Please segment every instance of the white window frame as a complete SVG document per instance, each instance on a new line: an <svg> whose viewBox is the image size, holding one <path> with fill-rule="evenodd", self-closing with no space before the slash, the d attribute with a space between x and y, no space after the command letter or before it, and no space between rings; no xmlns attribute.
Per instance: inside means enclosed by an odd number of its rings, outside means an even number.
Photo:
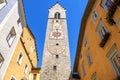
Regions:
<svg viewBox="0 0 120 80"><path fill-rule="evenodd" d="M28 64L27 63L25 64L24 73L27 74L28 72Z"/></svg>
<svg viewBox="0 0 120 80"><path fill-rule="evenodd" d="M107 56L109 58L109 60L113 68L113 69L115 71L116 75L120 75L120 70L117 68L118 67L120 68L120 52L117 49L116 45L114 44L108 53ZM117 58L117 60L116 60L116 65L114 61L114 59L116 59ZM117 54L118 58L116 57ZM118 58L119 58L119 59Z"/></svg>
<svg viewBox="0 0 120 80"><path fill-rule="evenodd" d="M12 27L6 39L9 46L10 48L16 36L16 33L14 27Z"/></svg>
<svg viewBox="0 0 120 80"><path fill-rule="evenodd" d="M0 0L0 11L7 3L7 1L5 0Z"/></svg>
<svg viewBox="0 0 120 80"><path fill-rule="evenodd" d="M18 27L22 27L22 23L19 17L17 21Z"/></svg>
<svg viewBox="0 0 120 80"><path fill-rule="evenodd" d="M98 14L96 10L94 10L92 14L92 18L94 25L96 23L98 16Z"/></svg>
<svg viewBox="0 0 120 80"><path fill-rule="evenodd" d="M107 30L102 21L100 20L97 30L98 34L101 40L102 39L103 39L105 34L107 33Z"/></svg>
<svg viewBox="0 0 120 80"><path fill-rule="evenodd" d="M35 51L34 50L33 46L30 47L31 52Z"/></svg>
<svg viewBox="0 0 120 80"><path fill-rule="evenodd" d="M20 51L17 61L18 64L21 65L23 59L23 55L22 51ZM22 55L21 59L20 56L20 55Z"/></svg>
<svg viewBox="0 0 120 80"><path fill-rule="evenodd" d="M4 59L1 53L0 54L0 60L1 58L0 63L0 69L4 61Z"/></svg>

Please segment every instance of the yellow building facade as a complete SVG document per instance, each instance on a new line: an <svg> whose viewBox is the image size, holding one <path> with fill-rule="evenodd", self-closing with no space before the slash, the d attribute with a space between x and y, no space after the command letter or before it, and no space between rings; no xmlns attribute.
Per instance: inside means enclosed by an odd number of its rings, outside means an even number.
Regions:
<svg viewBox="0 0 120 80"><path fill-rule="evenodd" d="M13 55L9 65L7 69L6 73L4 77L4 80L33 80L34 75L32 73L32 68L37 68L38 59L36 49L35 41L33 36L29 28L28 27L24 27L23 32L19 41Z"/></svg>
<svg viewBox="0 0 120 80"><path fill-rule="evenodd" d="M117 79L120 75L120 6L120 0L89 0L84 14L82 20L81 24L79 37L77 50L75 60L74 68L74 72L78 72L79 75L81 80L119 80Z"/></svg>

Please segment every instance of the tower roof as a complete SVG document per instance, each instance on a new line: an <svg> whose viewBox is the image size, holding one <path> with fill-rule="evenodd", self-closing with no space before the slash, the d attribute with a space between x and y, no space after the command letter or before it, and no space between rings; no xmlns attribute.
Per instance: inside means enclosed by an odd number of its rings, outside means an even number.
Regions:
<svg viewBox="0 0 120 80"><path fill-rule="evenodd" d="M54 9L58 9L67 10L58 2L56 2L55 5L54 5L50 8L49 9L49 10Z"/></svg>

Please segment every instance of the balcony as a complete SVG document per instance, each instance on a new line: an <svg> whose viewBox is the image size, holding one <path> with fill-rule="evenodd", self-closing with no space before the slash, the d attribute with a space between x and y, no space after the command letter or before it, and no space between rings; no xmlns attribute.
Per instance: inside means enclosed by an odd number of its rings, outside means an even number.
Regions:
<svg viewBox="0 0 120 80"><path fill-rule="evenodd" d="M102 40L99 45L101 46L99 47L104 47L106 43L110 36L110 33L108 31L104 36Z"/></svg>
<svg viewBox="0 0 120 80"><path fill-rule="evenodd" d="M115 24L115 22L113 18L113 16L118 6L120 6L120 0L114 0L116 1L112 2L108 9L107 17L106 18L107 22L111 25Z"/></svg>

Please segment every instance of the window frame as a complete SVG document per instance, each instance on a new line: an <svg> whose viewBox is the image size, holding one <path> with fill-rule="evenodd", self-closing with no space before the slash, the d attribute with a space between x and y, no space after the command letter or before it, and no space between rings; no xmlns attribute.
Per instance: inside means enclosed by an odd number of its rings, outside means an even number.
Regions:
<svg viewBox="0 0 120 80"><path fill-rule="evenodd" d="M98 17L98 13L97 13L96 9L93 10L93 12L92 12L92 20L93 20L93 22L95 25L96 22ZM97 15L95 16L95 15ZM97 16L97 17L96 16Z"/></svg>
<svg viewBox="0 0 120 80"><path fill-rule="evenodd" d="M108 53L107 56L111 64L116 75L120 75L120 70L117 68L120 67L120 62L118 58L117 60L117 64L114 63L113 59L117 58L116 57L116 55L118 55L120 59L120 53L117 48L116 44L114 44Z"/></svg>
<svg viewBox="0 0 120 80"><path fill-rule="evenodd" d="M18 27L22 27L22 23L20 18L19 17L17 21Z"/></svg>
<svg viewBox="0 0 120 80"><path fill-rule="evenodd" d="M82 69L82 75L85 76L86 74L86 72L84 64L82 63L81 67Z"/></svg>
<svg viewBox="0 0 120 80"><path fill-rule="evenodd" d="M93 64L92 59L90 53L90 51L87 51L86 58L87 56L88 65L91 66L92 62Z"/></svg>
<svg viewBox="0 0 120 80"><path fill-rule="evenodd" d="M110 1L112 2L110 3L110 2L107 2L109 1L107 0L102 0L101 2L101 6L102 6L104 10L108 12L108 9L110 5L112 3L113 2L115 1L113 0L109 0ZM109 3L108 7L106 4L108 3Z"/></svg>
<svg viewBox="0 0 120 80"><path fill-rule="evenodd" d="M17 61L18 64L21 65L23 59L23 55L22 51L20 51ZM21 59L20 56L20 55L22 55Z"/></svg>
<svg viewBox="0 0 120 80"><path fill-rule="evenodd" d="M7 0L3 0L2 2L1 0L0 6L0 10L4 8L7 4Z"/></svg>
<svg viewBox="0 0 120 80"><path fill-rule="evenodd" d="M97 77L96 72L94 72L91 77L91 80L97 80Z"/></svg>
<svg viewBox="0 0 120 80"><path fill-rule="evenodd" d="M28 72L28 64L27 63L25 64L24 73L27 74Z"/></svg>
<svg viewBox="0 0 120 80"><path fill-rule="evenodd" d="M84 43L84 47L87 47L88 43L88 41L85 37L83 43Z"/></svg>
<svg viewBox="0 0 120 80"><path fill-rule="evenodd" d="M12 75L11 76L10 80L12 80L12 78L15 80L16 80L16 77Z"/></svg>
<svg viewBox="0 0 120 80"><path fill-rule="evenodd" d="M10 47L11 47L16 37L16 32L14 27L12 27L7 37L6 38L7 42L9 46Z"/></svg>
<svg viewBox="0 0 120 80"><path fill-rule="evenodd" d="M103 39L105 34L108 32L105 26L102 21L101 19L97 28L97 31L100 39Z"/></svg>
<svg viewBox="0 0 120 80"><path fill-rule="evenodd" d="M4 61L4 59L1 53L0 54L1 59L0 64L0 68L1 68Z"/></svg>
<svg viewBox="0 0 120 80"><path fill-rule="evenodd" d="M61 16L59 12L56 12L54 15L55 20L56 19L60 19Z"/></svg>

